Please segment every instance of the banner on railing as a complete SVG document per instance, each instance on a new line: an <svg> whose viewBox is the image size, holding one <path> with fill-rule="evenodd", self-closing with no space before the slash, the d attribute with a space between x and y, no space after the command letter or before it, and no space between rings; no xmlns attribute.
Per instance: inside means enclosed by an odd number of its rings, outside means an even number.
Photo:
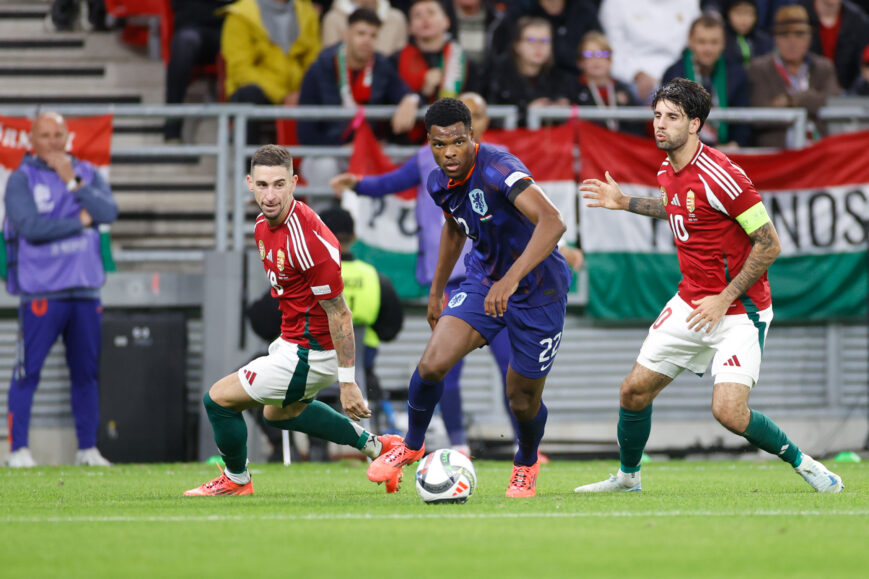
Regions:
<svg viewBox="0 0 869 579"><path fill-rule="evenodd" d="M400 295L405 298L427 296L427 290L415 281L415 267L418 247L415 208L416 189L399 194L374 199L354 195L341 203L355 215L357 240L354 250L359 258L371 263L382 273L390 277ZM576 241L576 191L574 167L574 139L572 127L563 126L539 131L520 130L487 132L483 141L503 146L519 158L529 169L536 181L560 209L569 228L565 238L570 242ZM396 167L383 153L371 130L358 130L354 140L354 151L350 161L350 171L362 175L382 174Z"/></svg>
<svg viewBox="0 0 869 579"><path fill-rule="evenodd" d="M803 150L761 155L729 155L748 174L761 194L781 240L782 252L769 271L776 318L809 320L866 315L869 284L867 269L867 222L869 218L869 163L865 162L869 132L833 136ZM666 222L624 212L588 208L581 201L580 220L589 276L589 314L604 319L654 318L675 291L680 278L672 235ZM590 123L580 122L578 132L582 161L581 178L601 178L607 170L628 195L659 197L655 175L665 155L650 140L611 133Z"/></svg>
<svg viewBox="0 0 869 579"><path fill-rule="evenodd" d="M77 158L91 162L108 182L109 176L113 115L66 119L69 135L66 150ZM30 134L33 120L25 118L0 116L0 191L5 195L6 184L10 175L18 168L24 155L31 150ZM103 259L107 271L114 270L114 265L109 247L108 226L101 226L101 243L103 247ZM5 216L5 203L0 203L0 230ZM1 272L5 276L5 258Z"/></svg>

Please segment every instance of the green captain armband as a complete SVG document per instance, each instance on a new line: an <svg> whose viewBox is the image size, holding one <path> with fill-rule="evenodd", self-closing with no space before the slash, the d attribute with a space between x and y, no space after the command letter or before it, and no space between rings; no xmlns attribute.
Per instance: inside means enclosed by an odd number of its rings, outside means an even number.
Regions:
<svg viewBox="0 0 869 579"><path fill-rule="evenodd" d="M749 235L770 221L769 216L762 202L759 202L735 218L744 230Z"/></svg>

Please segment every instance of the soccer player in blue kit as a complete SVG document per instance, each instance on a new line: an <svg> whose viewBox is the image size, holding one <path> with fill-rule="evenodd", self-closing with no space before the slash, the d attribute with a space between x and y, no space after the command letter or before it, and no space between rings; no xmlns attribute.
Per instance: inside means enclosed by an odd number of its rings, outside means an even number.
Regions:
<svg viewBox="0 0 869 579"><path fill-rule="evenodd" d="M546 377L557 353L562 334L570 276L568 265L555 248L566 227L558 210L533 180L527 168L515 156L491 145L474 143L469 108L458 99L442 98L429 107L425 119L429 143L439 168L428 175L427 190L447 218L442 230L438 260L430 290L427 318L434 331L410 382L408 400L409 427L404 442L376 459L368 468L368 478L375 482L400 482L403 467L425 456L424 436L443 389L443 377L464 355L487 344L506 326L511 344L511 355L507 378L507 395L519 425L518 448L506 497L535 497L539 467L537 450L544 431L548 410L541 400ZM472 239L472 248L465 260L467 278L452 294L445 308L442 293L467 238Z"/></svg>

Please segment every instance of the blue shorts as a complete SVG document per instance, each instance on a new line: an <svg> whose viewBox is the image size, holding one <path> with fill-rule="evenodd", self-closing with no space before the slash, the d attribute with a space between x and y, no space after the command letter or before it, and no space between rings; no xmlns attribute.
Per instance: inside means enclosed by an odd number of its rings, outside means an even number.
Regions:
<svg viewBox="0 0 869 579"><path fill-rule="evenodd" d="M489 289L475 281L465 280L459 288L453 291L443 313L464 320L490 343L506 325L511 345L510 368L525 378L536 378L545 376L550 372L559 347L562 335L566 310L567 296L562 296L560 300L538 307L526 308L516 307L508 303L508 307L503 317L496 317L485 314L484 301Z"/></svg>

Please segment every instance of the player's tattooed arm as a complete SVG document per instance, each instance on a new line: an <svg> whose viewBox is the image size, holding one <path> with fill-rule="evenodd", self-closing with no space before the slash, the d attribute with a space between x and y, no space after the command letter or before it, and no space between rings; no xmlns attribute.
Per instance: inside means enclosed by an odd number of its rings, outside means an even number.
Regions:
<svg viewBox="0 0 869 579"><path fill-rule="evenodd" d="M664 220L668 219L666 211L661 199L658 197L630 197L628 204L628 211L634 213Z"/></svg>
<svg viewBox="0 0 869 579"><path fill-rule="evenodd" d="M748 235L752 243L752 248L740 272L723 291L726 296L735 300L745 293L768 269L778 256L781 250L780 242L774 226L770 221Z"/></svg>
<svg viewBox="0 0 869 579"><path fill-rule="evenodd" d="M350 367L355 366L355 344L352 314L347 305L343 293L333 298L318 301L327 314L331 338L336 351L339 367Z"/></svg>

